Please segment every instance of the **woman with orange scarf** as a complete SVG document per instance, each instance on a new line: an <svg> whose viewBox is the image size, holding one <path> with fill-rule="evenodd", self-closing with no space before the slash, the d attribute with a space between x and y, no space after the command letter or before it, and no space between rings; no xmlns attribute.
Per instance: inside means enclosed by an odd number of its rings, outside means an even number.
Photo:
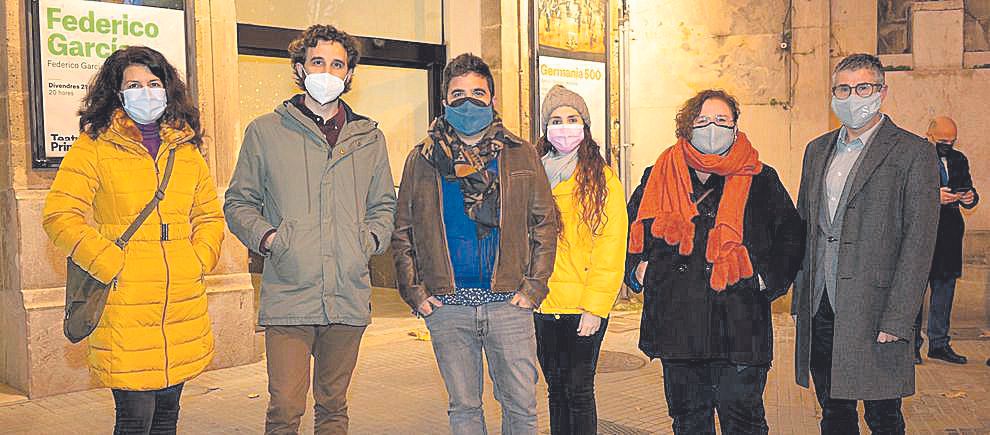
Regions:
<svg viewBox="0 0 990 435"><path fill-rule="evenodd" d="M717 411L723 434L767 434L762 396L773 354L770 302L786 293L800 266L804 247L804 227L791 199L774 169L760 161L758 153L738 127L739 109L735 99L721 90L705 90L687 101L676 116L678 142L664 151L643 176L628 205L630 224L626 269L627 285L645 294L639 347L649 358L661 358L666 399L675 434L715 434L714 416Z"/></svg>

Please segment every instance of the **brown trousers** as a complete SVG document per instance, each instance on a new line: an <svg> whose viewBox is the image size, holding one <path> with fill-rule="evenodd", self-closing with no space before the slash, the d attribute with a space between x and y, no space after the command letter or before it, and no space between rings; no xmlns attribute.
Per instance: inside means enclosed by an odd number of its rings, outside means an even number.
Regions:
<svg viewBox="0 0 990 435"><path fill-rule="evenodd" d="M314 400L315 434L347 434L348 424L346 395L357 360L359 347L365 327L335 324L319 326L269 326L265 328L266 349L270 399L266 419L265 434L297 434L305 410L310 380L310 356L315 361L312 379Z"/></svg>

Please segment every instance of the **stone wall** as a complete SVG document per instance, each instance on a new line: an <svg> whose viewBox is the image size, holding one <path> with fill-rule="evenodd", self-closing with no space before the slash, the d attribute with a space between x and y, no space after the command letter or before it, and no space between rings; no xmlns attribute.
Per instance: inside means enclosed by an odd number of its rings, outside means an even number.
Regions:
<svg viewBox="0 0 990 435"><path fill-rule="evenodd" d="M829 110L830 69L844 56L858 52L876 53L878 36L877 3L852 0L817 1L707 0L696 2L630 0L632 25L631 121L633 176L636 181L644 168L652 163L660 151L674 142L674 113L687 98L704 88L723 88L736 96L743 106L739 127L750 137L766 162L778 169L784 182L795 194L804 147L813 138L837 125ZM989 62L987 53L963 52L963 0L917 2L915 16L929 12L936 21L915 24L915 53L882 57L886 64L908 70L887 72L891 93L883 109L901 126L922 135L932 115L947 114L960 121L960 148L977 162L990 156L978 146L990 136L990 124L979 122L981 102L990 97L989 70L972 68ZM990 230L990 209L978 207L967 219L970 231ZM990 173L981 172L975 164L974 177L977 186L990 186ZM952 57L956 63L947 65L945 60L932 60L934 56ZM788 15L788 3L794 6Z"/></svg>
<svg viewBox="0 0 990 435"><path fill-rule="evenodd" d="M759 150L764 161L775 167L789 186L796 187L803 144L815 134L803 125L819 125L815 131L825 130L828 116L821 111L828 106L822 86L812 86L824 77L827 42L819 7L798 8L790 15L785 1L748 0L735 1L705 0L698 2L632 0L630 13L632 33L630 87L631 121L629 125L633 147L631 153L633 181L637 183L643 170L652 164L661 151L676 142L674 116L683 102L702 89L720 88L737 97L742 106L739 126ZM783 48L785 30L791 32L791 46ZM809 5L822 2L800 2Z"/></svg>

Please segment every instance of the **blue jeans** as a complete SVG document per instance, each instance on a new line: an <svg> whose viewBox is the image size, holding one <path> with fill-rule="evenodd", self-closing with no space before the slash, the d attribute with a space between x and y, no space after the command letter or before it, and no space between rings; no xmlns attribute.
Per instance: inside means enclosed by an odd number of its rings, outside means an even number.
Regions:
<svg viewBox="0 0 990 435"><path fill-rule="evenodd" d="M537 434L536 385L538 378L536 363L536 341L532 310L520 308L505 302L497 302L478 306L445 305L436 309L424 319L430 332L438 366L449 396L448 412L451 434L487 434L482 406L483 380L483 353L488 361L489 375L493 381L495 398L502 407L502 435Z"/></svg>
<svg viewBox="0 0 990 435"><path fill-rule="evenodd" d="M950 339L949 332L950 320L956 282L956 278L930 280L930 299L927 332L929 343L929 351L939 349L949 345ZM915 321L916 341L915 346L917 350L921 349L923 340L921 336L922 314L924 306L923 304Z"/></svg>

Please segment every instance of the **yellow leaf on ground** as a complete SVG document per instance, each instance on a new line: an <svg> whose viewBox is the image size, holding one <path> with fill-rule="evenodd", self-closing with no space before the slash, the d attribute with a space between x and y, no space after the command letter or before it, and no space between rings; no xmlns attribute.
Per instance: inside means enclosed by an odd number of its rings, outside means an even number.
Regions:
<svg viewBox="0 0 990 435"><path fill-rule="evenodd" d="M431 341L431 337L429 331L425 329L417 329L409 332L408 335L413 337L419 341Z"/></svg>
<svg viewBox="0 0 990 435"><path fill-rule="evenodd" d="M957 399L958 398L966 398L968 394L964 391L957 391L953 390L955 391L950 391L942 393L941 395L947 398Z"/></svg>

